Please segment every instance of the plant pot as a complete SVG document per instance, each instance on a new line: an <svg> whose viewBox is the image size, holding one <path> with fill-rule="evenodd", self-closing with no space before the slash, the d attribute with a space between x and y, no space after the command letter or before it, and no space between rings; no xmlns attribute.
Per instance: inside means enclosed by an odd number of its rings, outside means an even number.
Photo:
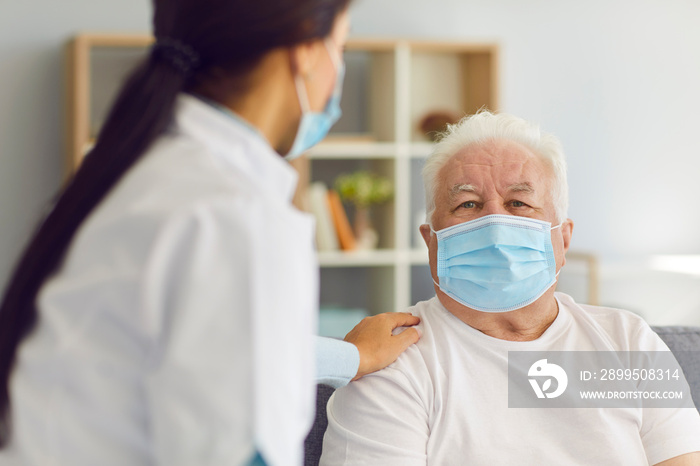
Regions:
<svg viewBox="0 0 700 466"><path fill-rule="evenodd" d="M361 207L357 206L355 212L355 221L354 223L357 249L362 250L369 250L376 249L378 242L378 234L372 225L369 207Z"/></svg>

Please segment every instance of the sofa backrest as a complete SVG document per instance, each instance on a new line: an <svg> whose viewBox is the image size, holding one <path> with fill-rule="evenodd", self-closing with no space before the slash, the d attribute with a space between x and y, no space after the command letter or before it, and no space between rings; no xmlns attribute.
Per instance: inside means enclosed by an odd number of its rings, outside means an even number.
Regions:
<svg viewBox="0 0 700 466"><path fill-rule="evenodd" d="M687 381L690 387L695 406L700 410L700 327L667 326L663 327L652 327L668 346L675 356L684 372Z"/></svg>

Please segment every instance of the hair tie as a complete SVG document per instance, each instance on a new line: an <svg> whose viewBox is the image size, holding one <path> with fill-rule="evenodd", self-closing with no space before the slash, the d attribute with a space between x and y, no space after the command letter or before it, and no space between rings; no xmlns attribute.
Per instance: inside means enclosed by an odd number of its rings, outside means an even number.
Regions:
<svg viewBox="0 0 700 466"><path fill-rule="evenodd" d="M164 38L159 38L153 46L152 52L161 55L164 59L185 76L189 76L192 72L196 70L200 64L200 56L192 47L176 39Z"/></svg>

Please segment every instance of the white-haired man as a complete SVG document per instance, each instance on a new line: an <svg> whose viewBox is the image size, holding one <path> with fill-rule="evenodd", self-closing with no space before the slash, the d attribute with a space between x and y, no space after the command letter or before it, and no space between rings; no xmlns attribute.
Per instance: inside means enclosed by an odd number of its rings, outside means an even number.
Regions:
<svg viewBox="0 0 700 466"><path fill-rule="evenodd" d="M337 391L328 403L329 426L325 436L321 464L434 465L554 464L669 465L700 464L700 417L694 408L606 407L531 409L508 407L508 351L669 351L662 341L639 317L624 311L576 304L569 296L555 292L556 281L571 241L573 222L567 218L568 192L565 160L558 140L515 116L482 112L450 127L427 161L423 172L429 223L420 227L429 251L429 262L437 296L409 309L421 319L422 339L389 367Z"/></svg>

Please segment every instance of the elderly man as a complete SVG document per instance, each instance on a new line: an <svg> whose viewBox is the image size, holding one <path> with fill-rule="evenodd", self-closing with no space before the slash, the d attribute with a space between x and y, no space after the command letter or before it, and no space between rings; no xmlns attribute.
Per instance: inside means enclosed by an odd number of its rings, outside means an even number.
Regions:
<svg viewBox="0 0 700 466"><path fill-rule="evenodd" d="M570 296L555 292L556 282L572 237L573 222L566 218L568 200L565 161L558 141L517 117L481 112L450 128L427 161L423 172L429 223L420 228L429 250L430 266L437 296L410 309L421 321L422 339L391 366L337 391L328 403L329 426L325 436L321 464L432 465L579 465L700 464L700 417L694 408L611 408L607 407L532 409L513 408L508 405L508 351L669 351L642 319L626 311L576 304Z"/></svg>

